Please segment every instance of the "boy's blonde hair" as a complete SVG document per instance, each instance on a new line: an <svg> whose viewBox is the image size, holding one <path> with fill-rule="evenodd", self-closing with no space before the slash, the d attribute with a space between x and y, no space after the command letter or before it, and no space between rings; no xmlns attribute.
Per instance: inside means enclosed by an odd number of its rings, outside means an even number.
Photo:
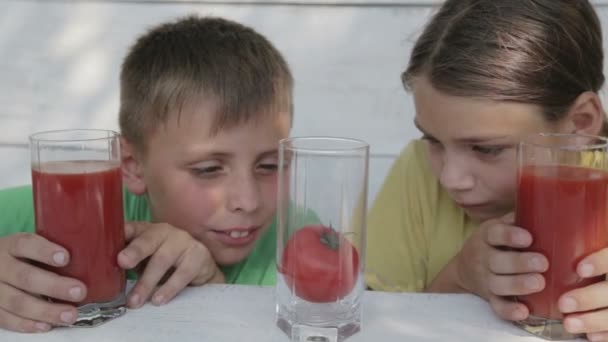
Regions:
<svg viewBox="0 0 608 342"><path fill-rule="evenodd" d="M272 44L263 36L250 28L235 22L219 18L192 15L155 27L139 38L131 48L123 63L120 78L121 87L119 121L122 135L140 151L146 151L146 137L167 121L172 113L180 113L183 106L212 101L217 110L213 119L212 132L240 124L256 118L260 115L281 112L291 112L293 80L288 64Z"/></svg>

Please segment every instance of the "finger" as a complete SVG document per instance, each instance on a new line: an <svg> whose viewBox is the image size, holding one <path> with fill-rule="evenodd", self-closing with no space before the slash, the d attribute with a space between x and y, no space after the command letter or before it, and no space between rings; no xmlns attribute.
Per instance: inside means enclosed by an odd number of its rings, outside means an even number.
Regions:
<svg viewBox="0 0 608 342"><path fill-rule="evenodd" d="M67 250L60 246L47 240L40 235L28 233L19 233L12 236L9 245L9 253L16 258L23 258L39 262L53 266L65 266L69 261L69 254Z"/></svg>
<svg viewBox="0 0 608 342"><path fill-rule="evenodd" d="M496 223L489 226L486 230L486 242L492 246L503 247L524 248L530 246L532 242L532 236L527 230L507 224L501 223Z"/></svg>
<svg viewBox="0 0 608 342"><path fill-rule="evenodd" d="M136 237L130 242L128 246L121 251L118 256L118 262L121 267L129 269L133 268L143 260L151 255L158 250L161 245L166 238L167 231L152 227L150 227L144 232L136 232ZM135 225L132 227L140 226L142 225Z"/></svg>
<svg viewBox="0 0 608 342"><path fill-rule="evenodd" d="M603 281L581 288L575 289L568 292L561 296L558 302L559 309L564 313L569 313L594 310L608 307L608 296L606 295L608 292L608 281ZM608 325L605 329L608 330Z"/></svg>
<svg viewBox="0 0 608 342"><path fill-rule="evenodd" d="M0 328L13 331L25 333L30 333L45 332L51 330L51 325L47 323L43 322L38 322L33 320L25 319L11 313L0 308Z"/></svg>
<svg viewBox="0 0 608 342"><path fill-rule="evenodd" d="M181 256L181 251L175 252L175 249L171 248L168 244L163 244L158 250L150 259L142 275L138 280L131 293L129 296L129 306L133 308L137 308L147 301L159 282L163 277L172 267Z"/></svg>
<svg viewBox="0 0 608 342"><path fill-rule="evenodd" d="M530 273L532 274L509 275L496 275L492 274L489 278L489 289L494 295L501 296L525 295L541 291L545 286L545 281L543 276L537 273Z"/></svg>
<svg viewBox="0 0 608 342"><path fill-rule="evenodd" d="M608 329L608 308L603 310L578 314L569 314L564 320L564 325L567 331L574 334L579 333L587 333L606 332Z"/></svg>
<svg viewBox="0 0 608 342"><path fill-rule="evenodd" d="M586 278L595 276L604 275L608 273L608 248L603 249L584 258L578 265L577 268L577 272L581 277Z"/></svg>
<svg viewBox="0 0 608 342"><path fill-rule="evenodd" d="M513 225L515 222L515 214L514 212L510 212L502 217L500 219L501 222L508 225Z"/></svg>
<svg viewBox="0 0 608 342"><path fill-rule="evenodd" d="M511 321L519 321L523 320L527 318L529 314L529 310L524 304L508 300L502 297L492 295L489 299L489 302L493 310L500 318Z"/></svg>
<svg viewBox="0 0 608 342"><path fill-rule="evenodd" d="M6 266L4 276L4 281L16 288L33 294L46 296L67 301L77 302L83 299L86 295L86 285L80 281L72 278L63 277L51 272L39 268L17 259L12 259Z"/></svg>
<svg viewBox="0 0 608 342"><path fill-rule="evenodd" d="M124 227L125 237L126 241L131 241L136 235L137 229L136 231L135 225L137 225L137 222L126 222Z"/></svg>
<svg viewBox="0 0 608 342"><path fill-rule="evenodd" d="M209 253L205 247L200 244L194 244L184 252L176 264L176 269L166 282L155 292L152 301L156 305L162 305L166 303L176 296L183 289L190 284L197 285L202 285L208 282L215 274L217 267L211 258Z"/></svg>
<svg viewBox="0 0 608 342"><path fill-rule="evenodd" d="M541 273L546 271L549 266L548 260L542 254L530 252L508 251L493 249L488 257L488 266L491 272L498 274L509 274L532 273L536 272Z"/></svg>
<svg viewBox="0 0 608 342"><path fill-rule="evenodd" d="M200 266L196 276L190 283L190 285L198 286L206 284L214 278L220 270L219 269L209 250L201 243L196 243L195 248L201 255L195 258L199 258L201 266Z"/></svg>
<svg viewBox="0 0 608 342"><path fill-rule="evenodd" d="M33 296L9 285L0 283L0 308L8 312L26 319L59 325L73 324L77 317L77 311L75 307L63 304L52 303Z"/></svg>
<svg viewBox="0 0 608 342"><path fill-rule="evenodd" d="M587 336L588 340L594 342L608 342L608 331L605 331L601 332L591 333L587 334Z"/></svg>

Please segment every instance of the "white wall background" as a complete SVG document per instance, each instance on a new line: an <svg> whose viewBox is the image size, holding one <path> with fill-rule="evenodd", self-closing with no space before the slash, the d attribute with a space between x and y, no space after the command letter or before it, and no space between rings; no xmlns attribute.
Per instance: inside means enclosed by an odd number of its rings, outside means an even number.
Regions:
<svg viewBox="0 0 608 342"><path fill-rule="evenodd" d="M121 60L136 37L149 27L163 21L192 12L227 17L251 26L268 37L284 53L292 68L296 79L294 135L337 135L364 139L372 145L372 156L370 168L370 198L374 197L392 161L406 142L418 134L412 124L413 106L410 98L402 89L398 76L406 63L413 42L421 30L424 23L441 0L362 0L306 1L302 0L180 1L119 1L3 0L0 6L0 187L29 183L29 156L27 148L27 136L34 131L61 128L104 128L117 129L118 77ZM608 1L596 1L603 22L608 28Z"/></svg>

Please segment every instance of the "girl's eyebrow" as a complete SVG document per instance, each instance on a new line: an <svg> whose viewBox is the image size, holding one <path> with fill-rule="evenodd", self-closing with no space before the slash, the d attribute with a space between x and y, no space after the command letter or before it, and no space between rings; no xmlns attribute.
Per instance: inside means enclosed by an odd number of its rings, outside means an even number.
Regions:
<svg viewBox="0 0 608 342"><path fill-rule="evenodd" d="M464 137L459 137L454 139L456 142L464 144L476 144L492 142L497 140L501 140L505 139L509 137L509 135L489 135L485 136L481 135L480 136ZM423 129L419 123L414 118L414 124L418 130L422 132L424 136L434 138L432 134L428 133L425 129Z"/></svg>
<svg viewBox="0 0 608 342"><path fill-rule="evenodd" d="M423 136L430 138L435 139L434 136L429 133L424 129L421 127L417 120L414 119L414 124L417 129L421 132L422 132Z"/></svg>

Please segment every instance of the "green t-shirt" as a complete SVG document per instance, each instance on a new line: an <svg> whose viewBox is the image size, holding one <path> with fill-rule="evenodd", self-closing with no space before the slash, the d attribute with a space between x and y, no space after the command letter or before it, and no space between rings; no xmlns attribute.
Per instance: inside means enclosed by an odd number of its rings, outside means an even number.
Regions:
<svg viewBox="0 0 608 342"><path fill-rule="evenodd" d="M251 254L244 260L237 264L221 268L224 274L227 283L236 284L259 285L274 285L276 281L276 219L268 230L261 236ZM32 190L30 185L0 190L0 237L2 237L20 232L35 232L35 224ZM124 189L123 193L124 201L124 216L126 221L150 221L151 216L146 198L142 196L135 196Z"/></svg>

